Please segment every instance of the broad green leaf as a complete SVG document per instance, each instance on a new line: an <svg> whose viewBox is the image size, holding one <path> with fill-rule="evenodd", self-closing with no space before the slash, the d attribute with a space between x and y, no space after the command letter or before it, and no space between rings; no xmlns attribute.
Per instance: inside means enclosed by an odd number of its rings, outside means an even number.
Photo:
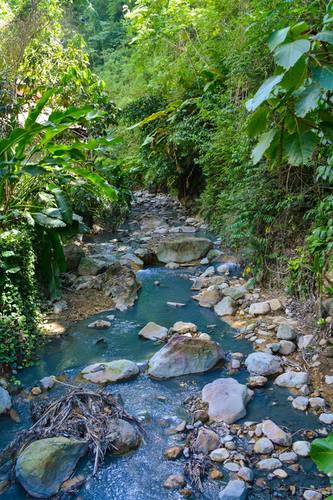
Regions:
<svg viewBox="0 0 333 500"><path fill-rule="evenodd" d="M296 40L296 41L279 46L275 51L274 56L277 65L281 66L287 70L294 66L299 59L306 53L310 50L311 45L309 41L304 39Z"/></svg>
<svg viewBox="0 0 333 500"><path fill-rule="evenodd" d="M316 439L311 443L310 455L320 471L324 472L330 476L332 476L333 472L333 433L331 433L325 438L320 439Z"/></svg>
<svg viewBox="0 0 333 500"><path fill-rule="evenodd" d="M271 52L275 50L279 45L285 41L287 37L290 30L290 26L285 28L281 29L274 32L269 36L268 41L268 45Z"/></svg>
<svg viewBox="0 0 333 500"><path fill-rule="evenodd" d="M264 82L260 87L252 99L248 100L246 103L246 107L248 111L252 111L256 110L259 106L269 98L273 90L283 79L283 74L279 75L273 76L264 81Z"/></svg>
<svg viewBox="0 0 333 500"><path fill-rule="evenodd" d="M307 76L307 67L305 58L304 56L299 59L295 65L286 72L284 74L283 78L281 82L281 86L287 90L295 90L299 88L304 82Z"/></svg>
<svg viewBox="0 0 333 500"><path fill-rule="evenodd" d="M307 164L311 158L315 147L319 140L319 138L317 134L310 130L304 132L298 131L295 134L288 136L285 142L285 147L287 158L290 164L295 166Z"/></svg>
<svg viewBox="0 0 333 500"><path fill-rule="evenodd" d="M333 90L333 65L327 65L325 66L324 66L313 68L312 73L313 79L314 81L318 82L321 87L326 90Z"/></svg>
<svg viewBox="0 0 333 500"><path fill-rule="evenodd" d="M10 251L5 251L1 253L2 257L6 258L10 257L15 256L15 253L14 252L9 250Z"/></svg>
<svg viewBox="0 0 333 500"><path fill-rule="evenodd" d="M264 131L267 125L267 116L269 111L267 107L259 107L255 112L250 118L248 124L247 128L249 136L251 137L255 137L257 136Z"/></svg>
<svg viewBox="0 0 333 500"><path fill-rule="evenodd" d="M54 194L57 204L58 207L61 213L62 218L66 224L70 224L72 223L73 215L73 211L71 207L70 203L65 193L60 189L53 189L52 192Z"/></svg>
<svg viewBox="0 0 333 500"><path fill-rule="evenodd" d="M58 228L65 227L66 223L59 219L50 217L41 212L36 212L38 213L33 214L33 216L36 222L40 225L47 228Z"/></svg>
<svg viewBox="0 0 333 500"><path fill-rule="evenodd" d="M7 273L11 274L15 274L21 270L21 268L17 266L17 267L10 268L5 271Z"/></svg>
<svg viewBox="0 0 333 500"><path fill-rule="evenodd" d="M303 118L310 112L314 110L318 105L319 100L321 95L321 91L320 86L316 83L312 83L311 85L305 88L303 92L299 95L299 99L296 103L295 107L295 111L297 116Z"/></svg>
<svg viewBox="0 0 333 500"><path fill-rule="evenodd" d="M332 45L333 45L333 31L322 31L314 36L314 39L317 40L324 42L326 42Z"/></svg>
<svg viewBox="0 0 333 500"><path fill-rule="evenodd" d="M308 31L309 30L309 26L306 22L302 21L292 26L291 31L293 36L297 36L302 34Z"/></svg>
<svg viewBox="0 0 333 500"><path fill-rule="evenodd" d="M253 164L257 164L262 158L267 150L270 146L277 132L277 129L272 129L267 132L261 135L259 141L253 150L251 155Z"/></svg>

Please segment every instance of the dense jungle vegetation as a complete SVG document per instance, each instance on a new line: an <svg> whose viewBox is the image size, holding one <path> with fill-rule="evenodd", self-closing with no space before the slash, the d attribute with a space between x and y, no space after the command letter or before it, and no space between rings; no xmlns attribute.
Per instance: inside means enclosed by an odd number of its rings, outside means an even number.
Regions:
<svg viewBox="0 0 333 500"><path fill-rule="evenodd" d="M131 189L139 186L172 192L202 215L230 249L240 252L250 271L259 279L273 282L301 296L332 294L333 200L332 98L333 84L333 3L320 0L242 0L138 0L127 3L117 0L0 0L0 278L1 298L0 321L0 363L21 365L30 362L39 334L40 302L46 297L52 300L61 297L60 275L65 269L63 245L76 235L88 231L93 223L116 224L127 213Z"/></svg>

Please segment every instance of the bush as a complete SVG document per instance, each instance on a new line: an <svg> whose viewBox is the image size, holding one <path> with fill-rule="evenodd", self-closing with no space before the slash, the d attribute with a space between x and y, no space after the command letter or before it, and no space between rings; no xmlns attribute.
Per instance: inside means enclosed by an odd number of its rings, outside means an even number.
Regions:
<svg viewBox="0 0 333 500"><path fill-rule="evenodd" d="M0 236L0 288L1 292L0 309L0 366L5 367L9 365L14 366L19 365L26 366L34 357L35 350L40 338L40 331L38 325L40 317L38 286L35 276L36 256L33 250L33 235L30 230L23 226L18 229L13 229L3 232Z"/></svg>

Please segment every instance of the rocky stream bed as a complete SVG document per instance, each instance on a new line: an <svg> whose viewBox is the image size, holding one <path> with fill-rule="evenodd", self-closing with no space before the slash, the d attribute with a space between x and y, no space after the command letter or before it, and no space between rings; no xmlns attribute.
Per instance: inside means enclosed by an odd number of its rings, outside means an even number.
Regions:
<svg viewBox="0 0 333 500"><path fill-rule="evenodd" d="M242 277L237 261L225 253L223 242L214 239L205 226L169 197L138 192L129 219L114 235L104 231L66 248L69 271L64 277L64 299L56 304L45 325L50 341L40 349L38 364L16 374L22 385L16 388L6 380L0 380L0 448L4 450L22 432L26 431L12 461L0 452L0 493L4 499L55 498L146 500L188 498L229 500L283 498L320 500L330 493L328 478L317 470L309 456L310 443L314 438L326 436L332 429L331 387L333 375L321 372L318 349L329 342L315 327L309 327L292 301L260 289Z"/></svg>

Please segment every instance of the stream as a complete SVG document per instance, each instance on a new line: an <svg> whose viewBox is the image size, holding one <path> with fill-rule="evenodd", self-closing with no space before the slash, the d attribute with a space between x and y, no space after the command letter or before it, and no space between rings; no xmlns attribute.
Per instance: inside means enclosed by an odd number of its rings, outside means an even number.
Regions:
<svg viewBox="0 0 333 500"><path fill-rule="evenodd" d="M65 336L48 342L40 351L38 364L20 371L17 377L25 387L33 387L44 376L65 374L68 381L73 383L82 368L93 363L124 358L144 364L162 345L138 337L139 331L149 320L169 328L179 320L196 323L200 332L208 332L214 340L220 343L225 352L241 352L245 354L252 352L252 346L248 341L235 339L236 331L216 316L213 310L201 307L190 297L196 293L191 290L192 283L189 278L198 272L198 268L183 268L172 270L157 265L138 272L137 276L142 285L138 300L133 308L123 312L111 311L115 316L110 328L102 331L88 328L88 324L97 319L104 319L110 313L103 312L73 325ZM181 404L188 396L201 390L204 385L220 377L230 376L225 368L202 374L179 377L163 381L153 381L143 372L134 380L107 386L106 390L121 394L125 408L128 412L141 418L145 431L144 442L139 449L124 456L110 456L100 469L96 477L91 477L81 489L77 498L95 500L140 500L176 499L183 497L176 491L167 491L162 484L170 474L181 473L185 459L170 461L163 459L163 453L166 448L179 443L177 436L169 434L168 430L187 417ZM320 429L320 423L315 415L295 410L288 400L289 391L275 386L270 382L263 388L255 390L255 395L247 407L247 416L239 422L250 421L261 422L263 418L269 417L280 426L286 426L293 434L305 429ZM256 487L249 491L249 499L290 498L290 494L279 490L280 483L300 485L304 488L318 488L327 485L326 478L319 477L310 458L299 458L304 472L294 472L288 469L288 477L285 482L275 478L269 481L271 493ZM30 425L29 402L17 396L14 400L14 407L22 420L18 423L5 416L0 416L0 449L6 446L20 429ZM205 480L204 492L195 494L192 498L217 500L221 486L227 482L228 474L225 470L223 481ZM20 485L14 484L2 496L3 500L24 499L29 498ZM249 373L243 368L230 375L245 384ZM80 464L80 472L88 476L92 471L92 463L85 461ZM56 386L47 395L52 398L63 392L63 387ZM184 303L185 307L169 307L168 301ZM256 478L268 474L262 470L260 475L254 468ZM61 498L74 498L65 494ZM161 282L157 288L155 281Z"/></svg>

